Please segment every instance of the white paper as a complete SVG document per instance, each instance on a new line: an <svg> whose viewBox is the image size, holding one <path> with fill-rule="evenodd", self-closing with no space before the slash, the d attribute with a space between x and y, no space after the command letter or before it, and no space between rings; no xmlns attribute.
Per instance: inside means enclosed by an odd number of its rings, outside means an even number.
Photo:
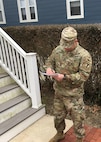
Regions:
<svg viewBox="0 0 101 142"><path fill-rule="evenodd" d="M57 76L58 74L59 73L48 74L44 72L39 71L42 75L51 76Z"/></svg>

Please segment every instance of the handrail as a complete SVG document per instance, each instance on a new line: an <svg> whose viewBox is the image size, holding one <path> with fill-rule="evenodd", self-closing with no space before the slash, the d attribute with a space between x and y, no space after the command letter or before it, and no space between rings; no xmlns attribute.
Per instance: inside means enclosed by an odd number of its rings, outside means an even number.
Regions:
<svg viewBox="0 0 101 142"><path fill-rule="evenodd" d="M0 64L5 71L13 78L26 93L31 97L32 101L32 107L35 108L39 108L41 105L41 99L40 90L38 74L37 64L36 57L36 53L27 53L10 37L1 27L0 29Z"/></svg>

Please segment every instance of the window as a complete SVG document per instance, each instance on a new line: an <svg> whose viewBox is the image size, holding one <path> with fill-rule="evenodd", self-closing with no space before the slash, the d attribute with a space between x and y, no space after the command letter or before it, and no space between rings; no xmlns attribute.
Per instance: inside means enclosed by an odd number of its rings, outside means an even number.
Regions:
<svg viewBox="0 0 101 142"><path fill-rule="evenodd" d="M83 0L66 0L67 10L67 18L70 19L75 19L84 18L84 9Z"/></svg>
<svg viewBox="0 0 101 142"><path fill-rule="evenodd" d="M17 0L18 4L19 15L20 21L21 22L37 22L38 20L37 11L36 0Z"/></svg>
<svg viewBox="0 0 101 142"><path fill-rule="evenodd" d="M4 1L0 0L0 24L5 24L6 23L4 10L3 2Z"/></svg>

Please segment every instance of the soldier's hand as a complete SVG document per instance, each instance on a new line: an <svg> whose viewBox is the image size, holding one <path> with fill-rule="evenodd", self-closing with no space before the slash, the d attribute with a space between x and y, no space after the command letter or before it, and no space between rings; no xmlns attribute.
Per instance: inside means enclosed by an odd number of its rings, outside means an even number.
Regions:
<svg viewBox="0 0 101 142"><path fill-rule="evenodd" d="M56 72L50 68L47 68L46 72L49 76L50 75L54 73Z"/></svg>
<svg viewBox="0 0 101 142"><path fill-rule="evenodd" d="M64 74L58 74L55 76L53 76L54 79L60 82L61 81L63 80L64 76Z"/></svg>

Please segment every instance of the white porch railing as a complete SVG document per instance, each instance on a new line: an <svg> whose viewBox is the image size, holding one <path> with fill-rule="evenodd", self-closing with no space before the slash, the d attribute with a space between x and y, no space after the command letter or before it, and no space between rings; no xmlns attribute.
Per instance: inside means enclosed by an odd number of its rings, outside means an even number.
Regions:
<svg viewBox="0 0 101 142"><path fill-rule="evenodd" d="M27 53L11 38L4 30L0 28L0 65L19 85L31 98L32 100L32 107L34 108L38 108L42 105L41 102L40 88L39 83L38 72L37 68L36 53Z"/></svg>

